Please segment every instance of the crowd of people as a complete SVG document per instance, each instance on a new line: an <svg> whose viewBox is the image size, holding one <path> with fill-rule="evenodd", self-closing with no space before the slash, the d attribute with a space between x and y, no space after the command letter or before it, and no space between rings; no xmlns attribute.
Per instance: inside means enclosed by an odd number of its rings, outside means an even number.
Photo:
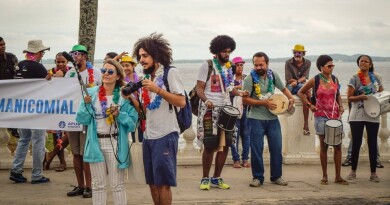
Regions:
<svg viewBox="0 0 390 205"><path fill-rule="evenodd" d="M177 186L176 175L178 144L180 129L175 112L170 112L170 106L183 108L186 104L183 81L178 68L172 67L172 49L168 41L160 34L154 33L137 41L130 56L126 51L119 54L112 52L107 53L103 66L100 70L94 67L88 60L88 49L83 45L74 45L70 51L75 67L70 67L64 53L58 53L55 57L56 67L47 70L40 62L49 47L44 46L41 40L29 40L24 60L19 62L15 55L5 52L5 40L0 37L0 79L18 79L39 78L50 80L54 77L76 77L80 75L87 92L82 93L83 99L76 115L76 121L85 126L83 131L70 131L52 130L54 149L45 153L46 130L30 129L11 129L12 133L19 138L9 179L18 183L26 182L27 178L23 176L23 167L30 141L32 145L33 164L31 180L32 184L46 183L51 180L43 175L43 170L48 170L53 159L58 156L60 160L60 166L54 169L59 172L67 170L63 149L69 144L73 157L73 165L77 183L73 190L66 194L70 197L81 195L85 198L92 198L93 204L105 204L107 200L106 177L111 182L114 204L126 204L127 200L124 185L125 170L131 166L130 158L129 137L134 141L136 137L142 142L145 176L154 204L172 204L172 187ZM362 143L363 127L367 130L371 176L370 181L380 182L375 169L384 167L379 160L377 137L379 126L379 117L373 118L364 112L363 103L367 95L384 91L381 76L375 72L373 62L369 55L361 55L357 60L357 74L353 75L348 83L349 119L352 135L347 160L342 164L341 143L331 145L326 138L326 123L330 120L339 120L344 111L340 95L338 78L332 74L335 67L333 60L329 55L320 55L315 63L319 73L309 79L311 61L305 58L306 51L303 45L297 44L292 49L293 57L285 61L285 82L271 69L268 55L263 52L256 52L252 57L253 68L248 75L243 73L245 62L241 56L237 56L230 61L230 57L236 48L236 43L232 37L220 34L211 40L209 49L212 57L201 65L196 80L197 89L196 93L200 100L197 121L197 137L203 146L202 159L203 171L199 189L209 190L213 187L221 189L231 188L221 176L230 148L232 156L234 168L251 168L252 176L249 187L261 187L265 180L263 159L264 139L266 135L270 154L270 182L277 185L287 186L288 182L282 178L282 133L278 115L272 112L278 107L271 97L277 87L288 100L288 110L293 109L295 101L293 95L298 95L302 102L304 120L302 126L302 135L311 135L308 119L310 110L314 115L315 134L319 136L320 146L320 159L323 176L319 184L328 185L327 158L328 147L333 146L334 154L335 174L334 183L348 186L348 180L356 179L360 147ZM233 129L227 129L219 125L220 117L226 107L234 107L240 111ZM130 93L122 92L123 86L136 84L142 80L142 87ZM345 181L340 172L342 166L351 166L351 171ZM169 69L167 84L163 81L165 69ZM142 66L142 74L134 71L138 63ZM213 161L215 165L213 174L209 176Z"/></svg>

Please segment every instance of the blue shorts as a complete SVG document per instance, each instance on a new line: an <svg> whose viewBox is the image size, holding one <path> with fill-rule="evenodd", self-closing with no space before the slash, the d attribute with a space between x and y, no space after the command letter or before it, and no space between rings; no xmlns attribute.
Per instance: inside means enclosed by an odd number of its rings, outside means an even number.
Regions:
<svg viewBox="0 0 390 205"><path fill-rule="evenodd" d="M315 125L314 123L316 132L317 135L325 135L325 125L326 121L330 120L329 119L325 117L315 117Z"/></svg>
<svg viewBox="0 0 390 205"><path fill-rule="evenodd" d="M143 157L145 173L146 183L150 185L163 186L161 185L175 186L177 185L176 178L177 172L176 168L177 162L178 140L179 136L177 132L173 132L163 137L158 139L144 139L143 143Z"/></svg>

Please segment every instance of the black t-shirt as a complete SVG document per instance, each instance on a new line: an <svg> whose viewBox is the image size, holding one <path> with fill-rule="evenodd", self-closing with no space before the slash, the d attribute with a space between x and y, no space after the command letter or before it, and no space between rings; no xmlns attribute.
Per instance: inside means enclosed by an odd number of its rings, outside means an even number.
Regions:
<svg viewBox="0 0 390 205"><path fill-rule="evenodd" d="M21 61L18 65L18 69L17 67L16 72L15 78L19 79L28 78L45 78L47 75L47 71L45 67L41 64L35 61L27 60L23 60L25 61Z"/></svg>
<svg viewBox="0 0 390 205"><path fill-rule="evenodd" d="M4 56L0 56L0 80L7 79L13 79L15 74L15 68L18 62L18 60L16 56L14 54L5 52L5 58Z"/></svg>

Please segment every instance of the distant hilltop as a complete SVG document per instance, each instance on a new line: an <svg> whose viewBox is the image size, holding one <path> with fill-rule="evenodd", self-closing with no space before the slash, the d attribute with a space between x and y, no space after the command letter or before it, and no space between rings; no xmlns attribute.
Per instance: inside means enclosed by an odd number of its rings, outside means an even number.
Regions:
<svg viewBox="0 0 390 205"><path fill-rule="evenodd" d="M362 54L347 55L341 54L327 54L332 57L335 62L356 62L357 58ZM205 59L190 59L188 60L174 60L173 64L174 63L201 63L205 61ZM371 56L374 62L381 62L386 61L390 62L390 57ZM286 60L291 58L292 56L291 57L275 58L270 58L270 62L285 62ZM307 55L309 56L305 56L305 57L313 62L317 61L318 55ZM46 64L51 64L55 60L51 59L46 59L42 61ZM97 59L96 58L95 63L102 63L104 59ZM243 59L247 62L251 62L252 59L248 58L247 59Z"/></svg>

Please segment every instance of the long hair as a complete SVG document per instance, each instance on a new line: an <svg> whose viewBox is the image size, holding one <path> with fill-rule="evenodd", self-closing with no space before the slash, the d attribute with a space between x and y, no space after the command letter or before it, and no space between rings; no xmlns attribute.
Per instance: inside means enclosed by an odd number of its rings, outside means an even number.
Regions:
<svg viewBox="0 0 390 205"><path fill-rule="evenodd" d="M108 59L104 62L103 67L106 63L107 64L113 65L116 69L117 74L119 75L119 79L116 82L115 86L117 86L121 87L125 85L124 79L123 68L120 64L120 63L112 59Z"/></svg>
<svg viewBox="0 0 390 205"><path fill-rule="evenodd" d="M134 45L134 47L132 56L136 58L138 62L140 61L141 57L139 54L139 50L142 48L143 49L152 57L154 61L161 64L165 67L170 65L172 62L172 50L168 41L162 37L164 35L162 34L153 33L149 36L145 37L138 40Z"/></svg>
<svg viewBox="0 0 390 205"><path fill-rule="evenodd" d="M235 50L236 46L234 39L227 35L219 35L213 39L212 40L210 43L210 47L209 48L211 53L215 55L225 49L230 48L232 52Z"/></svg>
<svg viewBox="0 0 390 205"><path fill-rule="evenodd" d="M374 65L372 59L369 55L361 55L357 58L357 62L356 60L358 67L359 65L359 60L363 57L367 57L369 60L371 64L370 69L369 67L369 72L374 72Z"/></svg>

